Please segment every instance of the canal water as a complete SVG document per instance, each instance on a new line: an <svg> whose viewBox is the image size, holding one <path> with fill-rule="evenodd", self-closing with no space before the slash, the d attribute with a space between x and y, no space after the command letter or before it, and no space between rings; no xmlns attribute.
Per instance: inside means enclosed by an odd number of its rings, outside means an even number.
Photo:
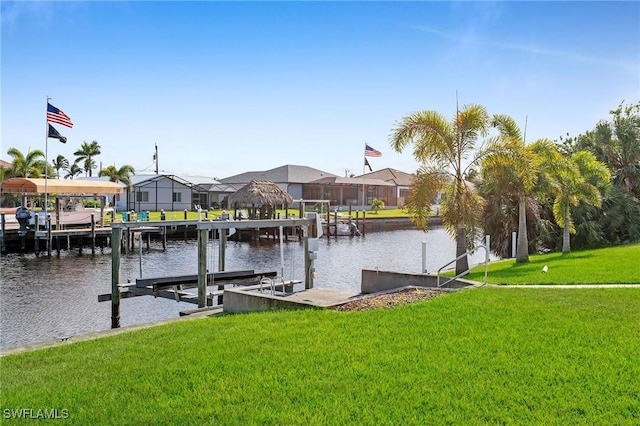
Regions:
<svg viewBox="0 0 640 426"><path fill-rule="evenodd" d="M111 259L110 248L92 255L85 249L82 255L75 251L62 251L59 257L12 254L0 258L0 349L110 329L111 302L98 302L98 295L111 292ZM375 269L399 272L420 273L422 265L422 241L427 243L427 271L434 271L455 258L455 243L443 228L436 227L426 233L416 230L404 230L370 233L363 237L321 238L315 266L317 274L314 287L360 291L361 269ZM150 249L143 248L141 257L137 251L121 258L121 282L133 281L140 276L149 277L197 274L197 241L186 241L168 241L166 252L162 250L160 243L152 241ZM259 242L227 242L225 270L281 271L281 249L275 240L263 240ZM121 300L121 325L125 326L178 317L180 311L196 308L193 304L148 296ZM302 243L293 237L283 245L285 279L304 279L304 251ZM213 239L208 246L208 270L219 270L219 241ZM480 263L484 258L484 251L480 250L470 258L470 263Z"/></svg>

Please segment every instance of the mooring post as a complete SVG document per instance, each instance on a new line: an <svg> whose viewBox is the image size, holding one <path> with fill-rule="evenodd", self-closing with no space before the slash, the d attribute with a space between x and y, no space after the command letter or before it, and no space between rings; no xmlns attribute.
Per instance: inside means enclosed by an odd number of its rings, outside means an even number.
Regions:
<svg viewBox="0 0 640 426"><path fill-rule="evenodd" d="M91 247L92 255L95 255L95 246L96 248L95 241L96 236L95 229L95 215L93 212L91 215L91 242L92 246Z"/></svg>
<svg viewBox="0 0 640 426"><path fill-rule="evenodd" d="M334 212L334 235L337 240L338 234L338 214L337 210L335 211Z"/></svg>
<svg viewBox="0 0 640 426"><path fill-rule="evenodd" d="M312 266L313 264L309 250L309 237L311 233L310 225L302 226L303 232L304 251L305 259L305 289L310 289L314 287L313 278L313 270Z"/></svg>
<svg viewBox="0 0 640 426"><path fill-rule="evenodd" d="M47 215L47 253L48 257L51 257L52 233L51 215Z"/></svg>
<svg viewBox="0 0 640 426"><path fill-rule="evenodd" d="M359 229L359 212L357 209L355 212L356 228Z"/></svg>
<svg viewBox="0 0 640 426"><path fill-rule="evenodd" d="M227 229L219 229L220 234L219 260L218 265L219 265L218 269L220 272L225 271L226 248L227 242ZM219 295L217 299L218 305L223 304L223 295ZM222 284L217 286L219 291L224 291L224 284Z"/></svg>
<svg viewBox="0 0 640 426"><path fill-rule="evenodd" d="M1 255L6 253L5 240L5 224L6 226L5 217L5 213L3 212L4 213L0 213L0 251Z"/></svg>
<svg viewBox="0 0 640 426"><path fill-rule="evenodd" d="M427 261L426 248L427 248L426 241L422 241L422 268L421 272L422 274L427 273L427 269L426 262Z"/></svg>
<svg viewBox="0 0 640 426"><path fill-rule="evenodd" d="M208 229L199 229L198 232L198 307L203 309L206 305L206 301L207 297L206 293L207 285L207 253L208 233Z"/></svg>
<svg viewBox="0 0 640 426"><path fill-rule="evenodd" d="M187 240L188 235L187 234L188 227L185 223L184 228L184 237L185 243ZM187 221L188 213L187 209L184 209L184 220Z"/></svg>
<svg viewBox="0 0 640 426"><path fill-rule="evenodd" d="M365 210L363 208L362 225L362 236L366 235L365 234L365 230L366 216Z"/></svg>
<svg viewBox="0 0 640 426"><path fill-rule="evenodd" d="M112 247L112 288L111 295L112 317L111 315L112 323L111 328L120 328L120 297L118 285L120 281L120 249L122 237L122 228L112 228L111 249Z"/></svg>
<svg viewBox="0 0 640 426"><path fill-rule="evenodd" d="M330 231L330 212L331 211L327 210L327 214L326 218L327 228L326 230L327 234L327 238L329 239L331 234Z"/></svg>

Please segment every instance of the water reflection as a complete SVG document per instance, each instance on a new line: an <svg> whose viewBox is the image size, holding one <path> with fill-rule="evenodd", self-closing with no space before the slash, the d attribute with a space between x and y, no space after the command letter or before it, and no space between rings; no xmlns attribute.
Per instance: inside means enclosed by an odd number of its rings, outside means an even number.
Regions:
<svg viewBox="0 0 640 426"><path fill-rule="evenodd" d="M109 329L111 322L110 302L97 303L98 294L111 293L111 258L109 248L95 255L62 252L60 256L9 255L0 259L1 278L0 283L0 347L4 348L85 333ZM419 273L422 265L421 245L424 240L427 246L427 270L434 271L455 257L455 244L442 228L436 228L426 233L415 230L402 230L367 234L365 237L329 239L321 238L316 267L316 287L354 290L360 291L361 269L376 269L402 272ZM142 272L145 277L191 274L197 273L197 245L195 241L169 243L164 253L156 243L142 255ZM259 271L281 271L280 248L273 240L254 243L229 242L226 251L225 270L252 269ZM180 311L195 308L193 304L146 296L121 300L121 324L124 326L177 317ZM292 238L284 247L284 277L302 279L304 274L304 256L302 243ZM137 252L121 258L121 282L133 281L140 276L140 258ZM208 251L208 270L219 270L219 241L211 241ZM470 259L472 263L480 262L485 254L481 250Z"/></svg>

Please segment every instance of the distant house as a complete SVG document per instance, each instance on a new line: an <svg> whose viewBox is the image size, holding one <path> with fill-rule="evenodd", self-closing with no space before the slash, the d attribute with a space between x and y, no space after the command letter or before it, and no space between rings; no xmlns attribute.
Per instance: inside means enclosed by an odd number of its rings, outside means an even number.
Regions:
<svg viewBox="0 0 640 426"><path fill-rule="evenodd" d="M186 210L191 210L192 206L192 190L193 184L175 175L136 175L131 177L131 187L127 192L126 200L127 210L143 211L147 210L154 211L164 210L171 211Z"/></svg>
<svg viewBox="0 0 640 426"><path fill-rule="evenodd" d="M219 181L234 188L238 189L253 180L268 181L275 183L281 188L289 193L294 199L315 200L328 200L332 206L362 206L363 202L365 206L370 206L374 198L380 199L388 206L396 206L398 202L398 186L394 178L400 182L402 190L406 190L404 175L412 176L395 170L394 173L377 176L368 175L352 178L339 176L306 166L285 165L277 168L258 172L248 172L222 179Z"/></svg>
<svg viewBox="0 0 640 426"><path fill-rule="evenodd" d="M305 166L291 165L285 165L276 168L264 171L251 171L225 178L220 180L221 183L228 185L236 190L253 181L266 181L274 183L287 192L295 199L309 198L304 193L304 188L306 184L325 177L335 177L336 175L317 169Z"/></svg>
<svg viewBox="0 0 640 426"><path fill-rule="evenodd" d="M342 177L335 176L318 179L305 185L304 194L304 199L318 199L329 200L332 206L363 206L369 206L375 198L380 199L384 202L386 206L395 206L396 199L395 194L395 187L393 183L389 183L382 180L365 177Z"/></svg>
<svg viewBox="0 0 640 426"><path fill-rule="evenodd" d="M192 199L194 206L199 206L204 209L213 209L226 208L225 200L228 196L236 191L234 187L224 184L212 178L204 177L190 177L182 177L193 184Z"/></svg>
<svg viewBox="0 0 640 426"><path fill-rule="evenodd" d="M378 179L388 183L392 183L395 187L395 201L389 203L385 202L385 205L391 205L399 207L404 206L414 177L414 175L391 168L387 168L362 175L361 177L366 178Z"/></svg>
<svg viewBox="0 0 640 426"><path fill-rule="evenodd" d="M216 180L208 177L167 175L161 174L157 175L136 175L131 177L131 187L127 193L126 202L127 210L143 211L147 210L154 211L164 210L169 211L194 210L200 207L204 209L217 208L221 207L222 201L229 195L233 193L235 189Z"/></svg>

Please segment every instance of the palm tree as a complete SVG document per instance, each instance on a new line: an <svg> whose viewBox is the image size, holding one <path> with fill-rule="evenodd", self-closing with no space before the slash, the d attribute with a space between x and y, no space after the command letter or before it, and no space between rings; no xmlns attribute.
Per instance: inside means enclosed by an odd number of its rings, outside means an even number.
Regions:
<svg viewBox="0 0 640 426"><path fill-rule="evenodd" d="M110 165L103 169L99 172L99 176L108 176L111 182L121 182L125 184L128 189L131 185L131 181L130 179L131 175L135 175L135 170L132 166L128 165L124 165L118 169L114 165Z"/></svg>
<svg viewBox="0 0 640 426"><path fill-rule="evenodd" d="M481 234L483 201L477 192L475 186L466 179L468 171L478 165L483 155L481 151L475 152L475 146L478 138L487 134L490 122L486 109L478 105L468 105L458 112L451 122L439 113L431 110L419 111L404 117L391 132L390 143L395 152L401 152L408 144L413 143L413 157L421 164L410 190L407 205L410 215L420 229L427 230L431 207L439 193L443 195L441 213L443 224L449 233L456 238L456 275L468 271L468 259L464 254Z"/></svg>
<svg viewBox="0 0 640 426"><path fill-rule="evenodd" d="M25 155L16 148L10 148L7 153L7 154L13 158L12 162L12 166L7 175L14 177L22 177L26 178L31 177L41 177L47 165L44 159L45 155L42 151L38 149L31 151L31 150Z"/></svg>
<svg viewBox="0 0 640 426"><path fill-rule="evenodd" d="M77 163L78 162L74 162L67 170L67 173L64 178L67 179L72 179L79 175L82 171L82 170Z"/></svg>
<svg viewBox="0 0 640 426"><path fill-rule="evenodd" d="M128 165L124 165L118 169L115 165L110 165L103 169L99 172L99 176L108 176L111 182L121 182L125 184L128 190L131 186L131 182L130 177L135 174L135 170L132 166ZM114 206L116 203L116 196L114 194L112 202Z"/></svg>
<svg viewBox="0 0 640 426"><path fill-rule="evenodd" d="M53 166L56 171L57 178L59 179L60 177L60 170L63 169L63 170L68 168L69 167L69 163L67 159L62 155L57 155L56 159L52 160Z"/></svg>
<svg viewBox="0 0 640 426"><path fill-rule="evenodd" d="M610 172L605 164L597 160L593 153L586 151L578 151L569 156L562 156L556 151L558 155L553 155L553 160L544 162L541 166L548 170L551 189L554 199L552 212L555 221L563 230L562 253L570 253L570 234L576 232L571 214L571 208L577 206L581 200L600 208L602 202L602 193L610 190Z"/></svg>
<svg viewBox="0 0 640 426"><path fill-rule="evenodd" d="M74 153L75 156L77 156L76 162L84 161L84 170L90 178L92 175L92 169L94 169L96 164L93 158L101 153L101 148L97 141L94 140L90 143L83 141L81 148Z"/></svg>
<svg viewBox="0 0 640 426"><path fill-rule="evenodd" d="M529 261L529 243L527 229L527 205L531 194L536 182L538 173L538 158L530 148L526 146L519 128L513 119L506 115L494 115L493 124L500 132L500 140L496 149L486 156L482 163L482 174L489 191L494 193L511 194L517 199L518 209L518 228L516 250L516 262L525 263Z"/></svg>

